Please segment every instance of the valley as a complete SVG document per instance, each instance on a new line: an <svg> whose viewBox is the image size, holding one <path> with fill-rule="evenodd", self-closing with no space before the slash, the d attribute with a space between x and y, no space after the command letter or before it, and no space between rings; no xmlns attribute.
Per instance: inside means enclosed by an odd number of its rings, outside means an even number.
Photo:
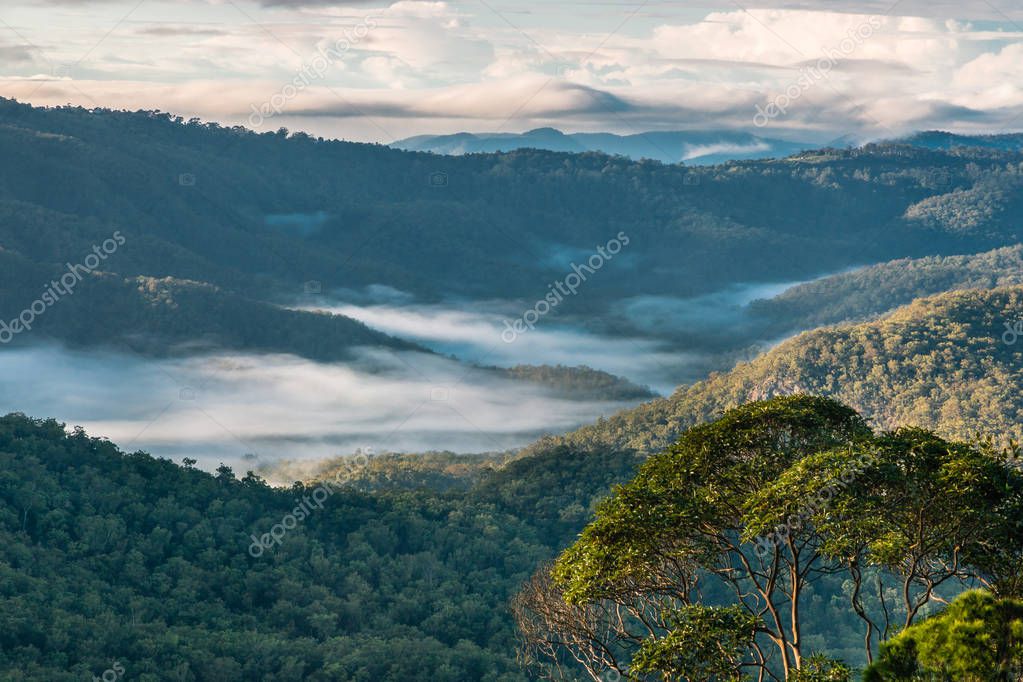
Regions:
<svg viewBox="0 0 1023 682"><path fill-rule="evenodd" d="M698 478L679 452L710 469L748 447L762 471L737 470L758 484L734 493L743 504L795 477L831 447L875 444L905 458L904 441L951 453L1015 491L1009 454L1023 435L1023 347L1016 339L1023 304L1022 155L1014 137L945 139L930 133L887 142L696 166L536 148L444 155L281 132L261 133L154 112L43 108L0 100L0 236L0 429L0 675L13 680L74 680L117 662L139 680L526 680L573 661L550 643L609 604L633 606L616 590L652 575L683 581L645 553L665 529L643 526L631 510L676 510L675 488ZM837 563L804 590L807 651L821 652L859 668L867 666L858 614L847 608L849 585ZM899 558L866 568L880 595L862 608L874 615L897 590ZM726 519L728 534L768 528L746 508ZM565 679L623 667L586 654ZM1012 533L985 516L984 530L1015 561ZM699 495L732 494L730 473L715 473ZM978 569L939 592L948 601L986 575ZM924 581L907 578L926 597L919 616L938 612ZM610 548L651 563L621 568ZM709 588L708 610L728 600L719 587ZM669 618L652 629L655 644L673 627ZM732 499L700 510L722 515ZM1014 519L1008 496L996 510Z"/></svg>

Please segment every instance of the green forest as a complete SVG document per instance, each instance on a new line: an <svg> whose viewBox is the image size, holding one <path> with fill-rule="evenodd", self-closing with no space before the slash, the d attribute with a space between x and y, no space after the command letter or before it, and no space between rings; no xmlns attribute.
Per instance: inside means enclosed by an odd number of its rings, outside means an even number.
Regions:
<svg viewBox="0 0 1023 682"><path fill-rule="evenodd" d="M36 106L0 98L0 102L0 353L54 347L136 361L149 372L160 362L246 352L256 367L281 354L303 358L323 384L285 375L286 385L322 414L291 414L300 437L257 422L277 414L225 369L229 408L288 455L274 462L245 450L255 472L186 456L176 462L58 414L14 404L30 396L9 395L0 422L0 679L20 682L125 681L576 682L1019 682L1023 677L1023 261L1023 155L1018 135L974 139L929 132L896 141L697 167L614 156L537 150L446 156L278 131L259 133L159 112ZM459 313L477 327L453 329L456 341L486 336L480 322L532 305L589 253L618 234L629 237L619 256L570 298L523 344L563 351L551 358L464 360L410 323L407 341L340 314L311 312L321 304L375 301L372 291L415 303L433 332ZM519 448L448 452L449 421L415 426L440 442L429 452L338 453L336 445L404 426L388 412L410 383L403 374L357 364L370 352L385 352L418 373L423 405L459 408L446 389L473 380L499 395L482 410L495 432L526 433ZM695 377L664 398L619 367L676 361ZM62 375L46 388L93 420L92 395L70 395ZM119 415L96 421L123 427L146 409L118 396ZM458 370L428 378L397 353ZM622 359L611 372L565 340ZM382 383L343 384L336 375L356 368ZM636 320L637 306L656 319L697 300L678 320ZM31 335L10 328L26 308L32 313ZM185 442L194 421L160 426ZM563 419L554 434L522 417ZM74 295L52 293L68 275L76 282ZM323 459L301 458L322 444ZM743 291L774 291L746 301Z"/></svg>
<svg viewBox="0 0 1023 682"><path fill-rule="evenodd" d="M785 158L690 168L592 153L572 154L533 150L449 157L311 137L282 130L260 134L154 111L129 112L68 107L40 108L0 99L0 151L10 162L0 169L0 245L36 263L74 263L117 229L127 240L111 264L122 277L170 277L207 282L254 299L301 293L304 282L317 281L327 290L382 282L426 298L458 293L471 298L534 296L538 283L564 274L569 262L552 262L548 253L563 247L592 249L622 231L631 237L627 273L592 280L591 295L574 302L578 311L605 309L609 300L639 294L694 295L738 281L785 281L900 257L970 253L1023 241L1017 222L1021 162L1018 150L972 146L938 150L904 143L873 144L856 149L826 149Z"/></svg>
<svg viewBox="0 0 1023 682"><path fill-rule="evenodd" d="M439 453L420 465L408 457L347 458L305 483L274 489L250 472L240 477L225 466L213 474L117 447L62 424L13 414L0 421L0 535L3 542L0 674L10 680L78 680L120 666L132 680L450 680L597 679L664 680L853 680L885 680L1008 681L1023 661L1023 573L1023 485L1016 448L999 448L991 438L966 444L914 427L874 432L855 410L826 398L791 396L748 404L685 432L672 446L648 459L631 452L557 450L508 461L461 462Z"/></svg>
<svg viewBox="0 0 1023 682"><path fill-rule="evenodd" d="M651 455L672 443L684 430L745 402L800 392L830 396L856 408L880 429L910 424L932 429L945 437L970 438L978 432L997 435L1003 441L1023 438L1021 429L1023 348L1019 342L1007 343L1005 336L1019 319L1023 298L1023 287L954 291L914 301L876 320L825 327L797 335L749 361L740 362L730 371L712 374L705 380L679 387L670 397L657 399L562 436L551 437L532 445L530 451L565 445L579 449L628 448Z"/></svg>
<svg viewBox="0 0 1023 682"><path fill-rule="evenodd" d="M572 539L611 484L628 479L638 462L634 453L557 453L492 471L468 489L437 492L414 485L377 485L368 493L356 463L342 464L344 484L277 547L257 559L249 553L252 535L267 532L306 497L315 496L316 483L275 490L254 475L239 476L225 467L213 475L139 452L123 453L113 444L53 422L13 414L0 420L0 675L5 680L79 680L99 676L117 662L135 680L345 680L401 682L428 677L445 681L525 679L515 659L516 634L507 601L534 569Z"/></svg>
<svg viewBox="0 0 1023 682"><path fill-rule="evenodd" d="M40 108L0 98L0 151L9 162L0 167L0 317L9 322L58 278L116 232L124 242L79 288L93 291L87 302L62 301L62 320L41 319L37 334L80 347L116 346L154 355L180 351L182 347L292 353L323 361L345 359L353 346L409 347L345 318L329 321L266 307L319 296L349 295L383 283L420 301L533 301L607 240L623 232L630 242L608 267L585 281L586 296L569 296L557 310L559 321L628 338L642 331L620 308L638 296L692 297L748 282L798 282L842 272L754 306L739 334L680 328L659 332L670 346L741 353L752 344L826 324L874 316L923 296L958 288L1018 284L1022 157L1017 145L994 138L915 138L846 149L823 149L782 158L692 167L590 153L573 154L529 149L500 154L443 156L279 131L260 133L155 111L120 111L66 107Z"/></svg>
<svg viewBox="0 0 1023 682"><path fill-rule="evenodd" d="M649 458L631 481L615 488L574 543L550 565L540 570L515 600L516 619L523 633L522 657L548 679L575 679L571 667L582 666L591 676L641 680L851 680L855 668L868 680L1008 681L1017 679L1023 660L1023 534L1023 483L1017 446L999 450L990 439L971 443L946 441L930 431L909 426L875 434L856 411L827 398L792 396L750 403L685 432L670 448ZM854 658L848 648L859 638L861 652Z"/></svg>
<svg viewBox="0 0 1023 682"><path fill-rule="evenodd" d="M521 680L549 674L553 660L568 679L585 679L585 667L569 652L549 647L551 622L536 616L553 605L569 616L595 607L590 596L633 584L644 563L619 567L612 560L634 553L600 549L612 572L609 584L572 573L589 551L610 521L614 541L647 543L669 541L654 527L623 535L628 523L672 518L615 501L638 495L652 505L681 503L656 497L700 472L701 457L714 466L705 475L730 479L728 458L761 441L763 468L738 477L734 494L746 506L727 519L733 539L761 548L795 508L804 529L828 529L830 504L807 516L804 492L828 487L827 477L863 448L882 448L896 468L919 445L930 458L920 463L927 477L954 452L966 466L995 466L1010 455L1018 424L1019 348L1001 337L1022 302L1019 287L952 292L916 302L874 321L827 328L799 336L747 364L566 437L544 441L518 455L381 455L342 458L313 471L280 467L263 475L303 482L275 489L255 475L222 469L214 474L133 452L57 423L14 414L2 419L0 493L3 542L2 675L13 680L68 680L100 674L116 662L142 680L353 679ZM952 648L969 645L935 634L965 618L931 600L920 605L909 629L895 568L898 528L835 528L834 533L889 533L859 554L858 577L830 563L801 584L799 661L808 665L800 680L841 680L866 668L865 621L850 603L850 588L860 580L864 613L871 622L875 680L906 680L885 670L930 670ZM715 632L734 645L726 659L748 670L757 649L771 653L761 634L752 639L733 629L751 623L709 573L701 589L707 601L684 600L668 609L655 594L661 626L651 643L625 637L614 660L630 666L638 655L647 679L678 679L657 666L704 665L676 653L701 650L692 632ZM971 567L935 589L946 602L974 587L989 590L953 603L967 613L1015 627L1014 604L995 589L995 571L1022 565L1011 545L982 571ZM248 549L327 482L339 488L257 558ZM848 499L853 518L886 518L858 504L875 504L889 492ZM801 392L833 396L856 409L822 398L775 398ZM929 579L913 575L911 597L918 600ZM699 494L726 494L715 478ZM939 490L923 487L912 494L938 500ZM814 548L814 556L835 562L831 549ZM945 386L921 401L918 387ZM579 590L579 602L561 600L563 590ZM962 517L947 510L935 512L953 523ZM768 668L783 676L777 653ZM971 651L992 666L992 652ZM928 566L942 564L948 557L932 554ZM733 507L707 501L707 512ZM940 526L935 537L954 537L948 527Z"/></svg>

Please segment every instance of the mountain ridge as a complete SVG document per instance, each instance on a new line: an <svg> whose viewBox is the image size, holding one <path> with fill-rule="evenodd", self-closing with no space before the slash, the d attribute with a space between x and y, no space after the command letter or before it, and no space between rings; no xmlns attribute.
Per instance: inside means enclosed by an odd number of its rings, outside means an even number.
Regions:
<svg viewBox="0 0 1023 682"><path fill-rule="evenodd" d="M667 447L685 428L710 420L732 406L781 395L804 393L834 397L873 419L877 428L890 428L900 424L914 424L951 437L970 439L979 431L1003 439L1023 439L1023 337L1019 343L1003 341L1009 325L1014 325L1023 309L1023 285L982 290L972 289L948 292L916 300L873 321L824 327L799 334L749 362L741 362L731 371L711 374L706 380L678 388L674 394L619 413L565 435L546 438L521 451L522 457L561 446L589 450L602 448L631 449L649 454Z"/></svg>
<svg viewBox="0 0 1023 682"><path fill-rule="evenodd" d="M426 151L442 154L463 154L505 152L529 148L571 153L598 152L626 157L636 161L649 159L669 164L686 162L691 165L712 165L734 160L783 157L814 146L810 144L762 137L750 133L725 130L685 131L654 131L624 135L609 133L566 133L554 128L546 127L519 133L471 133L465 132L443 135L418 135L393 142L390 146L411 151Z"/></svg>

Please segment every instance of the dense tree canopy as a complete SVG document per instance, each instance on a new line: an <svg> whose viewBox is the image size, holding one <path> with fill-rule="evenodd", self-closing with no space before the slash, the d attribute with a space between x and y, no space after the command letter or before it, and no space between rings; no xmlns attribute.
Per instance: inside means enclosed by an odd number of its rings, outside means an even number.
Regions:
<svg viewBox="0 0 1023 682"><path fill-rule="evenodd" d="M123 276L173 277L208 282L254 298L301 293L303 282L318 281L327 289L385 283L427 298L456 294L472 298L534 298L555 278L623 230L632 240L614 276L603 272L586 283L589 295L570 302L580 310L607 310L607 302L641 294L684 295L717 290L740 281L793 281L844 268L906 256L969 253L1023 241L1013 215L1019 206L1021 154L1015 149L929 149L901 144L870 145L861 149L815 151L779 160L745 161L695 169L593 153L571 154L535 150L448 157L276 132L259 134L151 111L125 112L64 107L44 109L0 99L0 151L9 162L0 169L0 246L41 264L74 263L117 229L128 239L111 270Z"/></svg>
<svg viewBox="0 0 1023 682"><path fill-rule="evenodd" d="M971 582L983 582L1005 594L1016 588L1018 568L1003 575L997 571L1020 559L1020 540L1005 533L1023 521L1018 503L1023 487L1015 450L997 450L989 443L952 443L917 427L873 434L854 410L822 397L792 396L744 405L713 422L687 430L675 445L647 460L631 482L616 488L574 544L529 583L515 604L524 639L523 657L542 674L560 680L567 661L575 661L595 679L610 669L635 680L689 680L754 678L794 680L848 678L849 667L812 655L813 632L832 632L850 617L862 620L865 659L870 660L880 644ZM837 587L847 596L844 617L819 598Z"/></svg>
<svg viewBox="0 0 1023 682"><path fill-rule="evenodd" d="M56 423L12 415L0 420L0 675L13 680L73 680L121 666L136 680L269 680L521 680L520 661L569 678L616 669L632 679L724 679L761 670L781 677L786 658L792 682L846 682L850 665L864 664L864 629L873 622L872 648L939 607L971 579L985 585L1001 600L1019 597L1020 485L1009 453L988 444L950 443L917 428L873 435L855 411L826 399L799 396L751 404L687 433L676 445L640 466L636 454L573 451L565 448L520 459L384 456L355 467L347 460L320 475L344 484L265 553L253 557L250 544L324 484L314 480L281 490L223 467L214 475L117 448ZM549 570L534 571L566 546L595 512L597 517ZM952 644L916 649L923 667ZM528 644L515 661L514 613ZM923 545L912 540L916 518L926 519ZM884 645L878 666L902 650Z"/></svg>
<svg viewBox="0 0 1023 682"><path fill-rule="evenodd" d="M927 680L934 682L1016 682L1023 674L1023 600L1011 598L1000 599L988 592L978 590L963 593L943 612L905 630L881 647L881 658L865 671L864 682L910 682Z"/></svg>
<svg viewBox="0 0 1023 682"><path fill-rule="evenodd" d="M253 534L266 533L322 484L273 489L254 476L237 477L226 467L214 475L139 453L124 454L109 442L66 431L61 424L13 415L0 419L0 679L51 682L91 679L118 664L125 669L124 679L229 682L233 680L342 680L406 682L413 679L510 681L524 678L514 658L515 637L506 602L532 570L570 540L603 492L632 473L636 460L631 454L559 453L570 466L557 467L558 456L532 467L494 471L479 489L462 487L450 494L402 484L393 489L372 478L373 493L359 491L366 479L354 476L258 559L249 552Z"/></svg>

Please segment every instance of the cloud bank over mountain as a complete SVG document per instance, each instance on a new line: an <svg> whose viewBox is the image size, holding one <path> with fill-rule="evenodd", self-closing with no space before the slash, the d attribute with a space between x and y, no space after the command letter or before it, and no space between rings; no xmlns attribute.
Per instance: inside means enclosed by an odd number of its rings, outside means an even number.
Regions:
<svg viewBox="0 0 1023 682"><path fill-rule="evenodd" d="M784 137L797 130L821 143L838 137L883 138L921 128L949 128L967 131L1011 129L1023 119L1023 20L1020 9L982 3L904 2L758 2L741 9L729 3L707 3L705 10L662 5L567 7L540 3L475 5L450 2L328 2L324 0L266 0L231 3L154 0L138 5L127 0L52 2L13 0L0 13L9 30L0 33L0 54L9 55L0 74L0 94L35 103L162 109L270 130L284 126L329 136L390 142L416 133L515 132L550 125L573 131L633 132L725 127Z"/></svg>

